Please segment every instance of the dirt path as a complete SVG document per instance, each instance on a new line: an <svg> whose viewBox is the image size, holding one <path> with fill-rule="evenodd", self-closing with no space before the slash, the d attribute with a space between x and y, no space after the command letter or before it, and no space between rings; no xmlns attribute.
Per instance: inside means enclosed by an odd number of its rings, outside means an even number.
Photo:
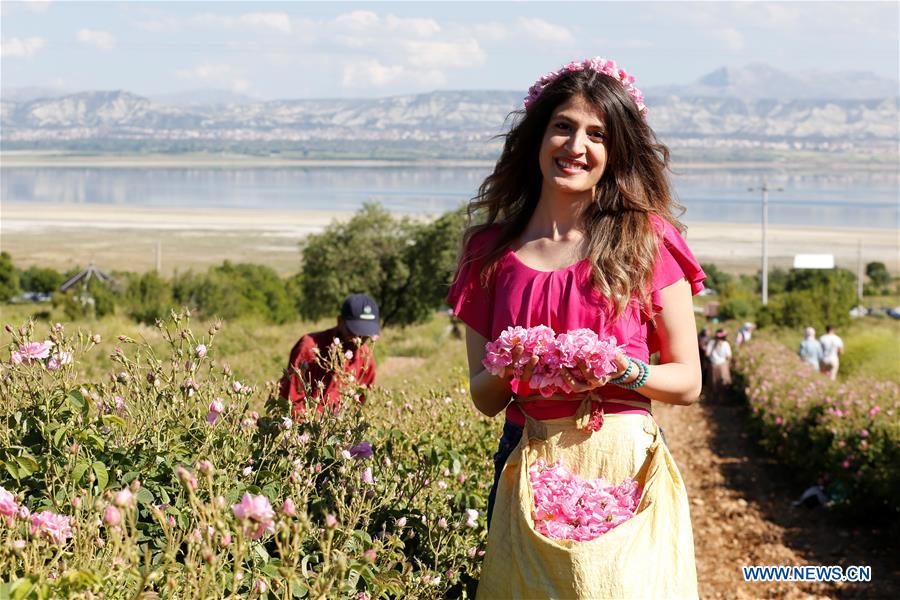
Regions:
<svg viewBox="0 0 900 600"><path fill-rule="evenodd" d="M691 506L700 594L702 598L900 598L900 563L897 546L889 548L880 530L845 529L821 509L792 508L791 504L810 483L790 480L790 473L763 455L743 431L746 418L743 408L734 403L710 404L702 401L690 407L676 407L654 402L655 416L665 431L669 446L687 485ZM834 565L871 565L873 580L869 583L822 583L744 582L740 567L746 565Z"/></svg>

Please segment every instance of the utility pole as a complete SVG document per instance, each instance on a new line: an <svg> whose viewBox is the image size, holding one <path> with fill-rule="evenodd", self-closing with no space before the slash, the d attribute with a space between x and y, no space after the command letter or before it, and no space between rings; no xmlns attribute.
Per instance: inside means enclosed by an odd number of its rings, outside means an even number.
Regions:
<svg viewBox="0 0 900 600"><path fill-rule="evenodd" d="M758 191L762 191L762 235L761 280L762 305L768 305L768 244L767 240L768 218L768 191L783 191L783 187L770 190L764 178L761 188L748 188L748 192Z"/></svg>
<svg viewBox="0 0 900 600"><path fill-rule="evenodd" d="M863 303L863 271L862 248L862 240L858 239L857 282L857 292L858 302L861 306Z"/></svg>

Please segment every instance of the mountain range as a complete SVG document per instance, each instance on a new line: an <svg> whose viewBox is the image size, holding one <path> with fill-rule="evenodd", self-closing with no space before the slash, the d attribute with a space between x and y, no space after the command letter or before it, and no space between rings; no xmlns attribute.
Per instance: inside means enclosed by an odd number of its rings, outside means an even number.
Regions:
<svg viewBox="0 0 900 600"><path fill-rule="evenodd" d="M369 99L256 100L248 96L205 90L150 98L123 91L96 91L41 95L46 89L19 90L1 93L0 100L0 141L6 149L96 147L110 148L123 143L136 150L146 146L156 148L233 149L241 146L287 150L328 148L335 153L357 142L380 143L396 148L426 149L439 143L442 156L470 156L473 148L484 144L503 129L507 115L521 105L522 92L498 91L447 91ZM738 69L722 67L687 85L645 89L653 129L669 146L704 144L719 147L785 146L815 150L868 146L895 150L898 139L898 83L867 73L788 73L757 63Z"/></svg>

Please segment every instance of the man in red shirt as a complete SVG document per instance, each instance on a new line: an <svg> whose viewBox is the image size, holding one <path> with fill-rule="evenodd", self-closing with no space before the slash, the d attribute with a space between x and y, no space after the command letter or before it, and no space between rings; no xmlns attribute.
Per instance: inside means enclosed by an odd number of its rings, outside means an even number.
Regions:
<svg viewBox="0 0 900 600"><path fill-rule="evenodd" d="M331 408L337 407L343 379L369 388L375 381L375 364L373 351L367 341L378 337L380 329L379 308L373 300L364 294L352 294L345 299L337 320L337 326L323 331L310 333L301 337L291 350L288 366L281 381L281 397L293 402L293 412L298 413L303 410L307 389L311 392L313 398L324 398L325 402L319 402L317 408L322 411L323 404ZM342 373L335 377L336 373L326 363L332 344L340 344L340 359L343 363ZM361 392L359 401L364 403L365 397Z"/></svg>

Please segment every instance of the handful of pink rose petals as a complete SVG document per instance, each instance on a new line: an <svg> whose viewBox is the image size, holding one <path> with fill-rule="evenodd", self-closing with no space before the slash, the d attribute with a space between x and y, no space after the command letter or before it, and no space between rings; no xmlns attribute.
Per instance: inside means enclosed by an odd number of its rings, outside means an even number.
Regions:
<svg viewBox="0 0 900 600"><path fill-rule="evenodd" d="M534 496L533 520L537 531L548 538L589 541L607 532L633 517L641 496L641 488L634 479L628 478L615 487L602 479L586 481L569 471L559 463L548 465L542 459L528 469Z"/></svg>
<svg viewBox="0 0 900 600"><path fill-rule="evenodd" d="M511 326L501 333L497 340L486 344L486 354L483 364L488 371L495 375L501 375L507 366L513 366L515 378L521 378L525 365L536 355L539 359L533 370L529 384L531 388L537 389L543 396L548 397L559 391L570 394L573 390L561 376L562 368L570 369L578 381L582 379L578 364L580 359L595 377L601 378L615 372L617 368L615 361L616 354L621 351L614 336L603 340L591 329L577 329L557 335L550 327L541 325L529 328ZM512 351L517 344L524 347L523 355L513 365Z"/></svg>

